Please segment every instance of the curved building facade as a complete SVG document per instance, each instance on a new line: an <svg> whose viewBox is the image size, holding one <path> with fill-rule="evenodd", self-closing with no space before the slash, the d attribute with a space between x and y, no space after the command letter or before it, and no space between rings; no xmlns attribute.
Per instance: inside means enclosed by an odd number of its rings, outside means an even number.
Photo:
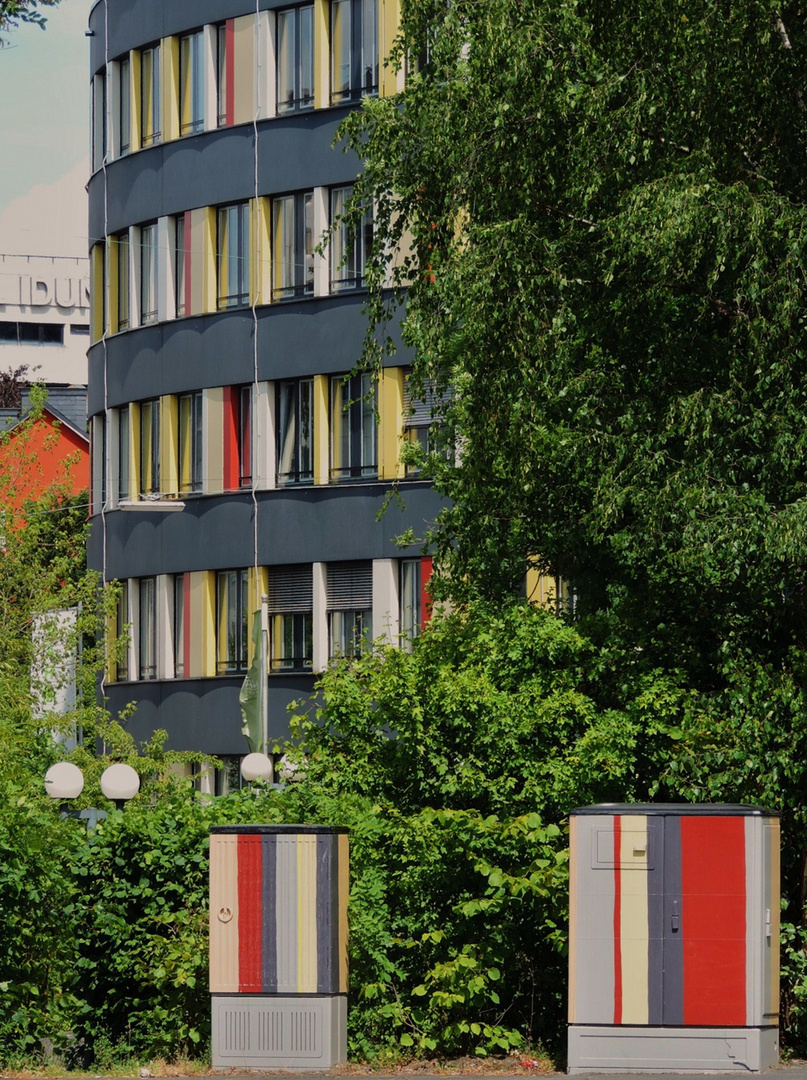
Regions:
<svg viewBox="0 0 807 1080"><path fill-rule="evenodd" d="M268 0L99 0L90 15L93 113L93 172L89 183L92 292L89 399L93 456L93 495L90 564L122 587L116 631L129 641L106 673L103 690L112 710L137 702L130 729L138 739L165 727L171 747L234 757L246 753L238 697L253 651L251 618L268 596L269 735L281 736L287 731L287 703L307 694L332 656L364 647L371 637L406 642L428 618L424 589L431 567L416 548L401 552L393 540L407 528L419 537L440 508L430 484L408 474L400 461L402 439L422 439L429 410L408 407L406 349L389 359L378 379L355 373L366 331L363 303L363 254L372 231L371 212L352 249L340 228L323 255L317 246L349 196L361 162L331 145L340 122L365 94L396 92L401 77L382 65L397 23L396 0L321 0L295 5ZM393 484L404 497L378 516Z"/></svg>

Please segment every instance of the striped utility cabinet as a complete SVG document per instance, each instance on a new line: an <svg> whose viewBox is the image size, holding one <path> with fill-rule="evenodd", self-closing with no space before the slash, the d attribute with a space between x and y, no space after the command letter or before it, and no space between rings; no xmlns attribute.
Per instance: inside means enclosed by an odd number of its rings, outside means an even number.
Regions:
<svg viewBox="0 0 807 1080"><path fill-rule="evenodd" d="M606 804L575 809L570 816L569 1073L595 1071L759 1071L778 1061L779 937L779 821L776 813L757 806L705 804Z"/></svg>
<svg viewBox="0 0 807 1080"><path fill-rule="evenodd" d="M346 1060L348 845L347 829L297 825L213 826L210 839L210 989L212 997L212 1062L214 1067L292 1068L321 1070Z"/></svg>

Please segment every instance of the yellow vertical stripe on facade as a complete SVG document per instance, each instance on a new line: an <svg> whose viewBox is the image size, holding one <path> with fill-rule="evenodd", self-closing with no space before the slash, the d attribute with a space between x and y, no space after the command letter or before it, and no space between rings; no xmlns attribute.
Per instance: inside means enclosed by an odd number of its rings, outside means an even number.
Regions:
<svg viewBox="0 0 807 1080"><path fill-rule="evenodd" d="M160 55L161 73L161 109L162 141L176 140L180 133L179 110L179 37L167 37L161 42Z"/></svg>
<svg viewBox="0 0 807 1080"><path fill-rule="evenodd" d="M379 96L392 96L398 91L399 87L398 71L385 62L391 51L400 23L400 0L379 0L378 23L379 45Z"/></svg>
<svg viewBox="0 0 807 1080"><path fill-rule="evenodd" d="M104 272L105 256L105 243L97 243L92 247L90 268L91 278L91 339L93 343L102 339L105 329L104 323L105 303L105 292L107 285Z"/></svg>
<svg viewBox="0 0 807 1080"><path fill-rule="evenodd" d="M297 838L297 993L317 994L317 918L316 904L317 888L316 835L299 834Z"/></svg>
<svg viewBox="0 0 807 1080"><path fill-rule="evenodd" d="M253 121L255 113L255 53L256 19L254 14L237 17L233 20L234 90L233 115L235 124Z"/></svg>
<svg viewBox="0 0 807 1080"><path fill-rule="evenodd" d="M258 304L265 304L271 302L271 201L270 197L262 196L256 202L255 224L256 246L256 292Z"/></svg>
<svg viewBox="0 0 807 1080"><path fill-rule="evenodd" d="M189 575L190 611L189 625L184 629L189 638L189 670L186 675L193 678L201 677L204 673L204 631L203 616L205 603L204 596L205 584L204 580L206 572L193 571Z"/></svg>
<svg viewBox="0 0 807 1080"><path fill-rule="evenodd" d="M215 312L217 308L216 287L216 208L210 207L201 209L202 221L202 237L203 269L202 284L203 294L202 301L203 305L202 310L205 314Z"/></svg>
<svg viewBox="0 0 807 1080"><path fill-rule="evenodd" d="M648 970L649 954L647 817L638 815L623 815L621 819L620 872L621 895L620 940L622 971L622 1024L648 1024L649 1009L648 992Z"/></svg>
<svg viewBox="0 0 807 1080"><path fill-rule="evenodd" d="M143 488L142 484L140 451L141 437L141 409L139 403L134 402L129 405L130 456L130 498L138 499Z"/></svg>
<svg viewBox="0 0 807 1080"><path fill-rule="evenodd" d="M325 375L315 375L313 382L313 404L314 478L314 484L324 484L328 482L329 466L329 376Z"/></svg>
<svg viewBox="0 0 807 1080"><path fill-rule="evenodd" d="M142 61L140 51L135 50L130 53L130 67L131 87L130 104L131 108L130 127L130 151L140 150L142 146Z"/></svg>
<svg viewBox="0 0 807 1080"><path fill-rule="evenodd" d="M401 478L406 474L400 459L402 430L404 421L403 412L404 372L402 368L386 368L381 371L378 383L379 435L379 478L383 480L392 480Z"/></svg>
<svg viewBox="0 0 807 1080"><path fill-rule="evenodd" d="M259 211L259 199L250 199L249 205L249 300L251 305L259 302L259 278L258 273L259 229L258 221Z"/></svg>
<svg viewBox="0 0 807 1080"><path fill-rule="evenodd" d="M119 271L119 249L120 245L118 237L110 237L107 242L108 246L107 272L109 301L108 306L108 324L112 334L119 332L119 292L120 288Z"/></svg>
<svg viewBox="0 0 807 1080"><path fill-rule="evenodd" d="M179 433L178 398L174 395L167 395L160 400L160 467L161 491L165 494L176 494L179 490L179 468L178 455Z"/></svg>
<svg viewBox="0 0 807 1080"><path fill-rule="evenodd" d="M329 17L330 7L329 0L314 0L314 102L315 108L320 109L328 107L330 100L330 34Z"/></svg>
<svg viewBox="0 0 807 1080"><path fill-rule="evenodd" d="M222 834L210 836L209 933L209 990L214 993L237 993L239 988L238 891L238 836Z"/></svg>
<svg viewBox="0 0 807 1080"><path fill-rule="evenodd" d="M216 649L215 626L216 600L216 574L212 571L204 571L202 575L202 676L207 677L216 676Z"/></svg>
<svg viewBox="0 0 807 1080"><path fill-rule="evenodd" d="M337 838L338 858L338 941L339 984L338 988L340 993L348 993L348 914L349 884L349 838L347 834L339 834Z"/></svg>
<svg viewBox="0 0 807 1080"><path fill-rule="evenodd" d="M223 440L224 436L224 401L223 388L215 387L206 391L206 401L207 411L205 428L207 484L205 488L206 493L218 493L224 490Z"/></svg>

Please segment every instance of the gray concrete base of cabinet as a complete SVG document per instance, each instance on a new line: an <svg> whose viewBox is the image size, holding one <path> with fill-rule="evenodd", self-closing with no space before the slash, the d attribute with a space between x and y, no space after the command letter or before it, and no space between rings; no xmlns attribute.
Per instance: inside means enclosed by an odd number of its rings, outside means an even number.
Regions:
<svg viewBox="0 0 807 1080"><path fill-rule="evenodd" d="M212 1067L217 1068L243 1067L252 1068L277 1068L319 1071L347 1061L346 1034L347 1000L344 995L325 996L227 995L214 995L212 999Z"/></svg>
<svg viewBox="0 0 807 1080"><path fill-rule="evenodd" d="M667 1028L619 1026L570 1025L568 1036L568 1074L619 1072L759 1072L774 1066L779 1060L779 1027L749 1028L707 1028L691 1027Z"/></svg>

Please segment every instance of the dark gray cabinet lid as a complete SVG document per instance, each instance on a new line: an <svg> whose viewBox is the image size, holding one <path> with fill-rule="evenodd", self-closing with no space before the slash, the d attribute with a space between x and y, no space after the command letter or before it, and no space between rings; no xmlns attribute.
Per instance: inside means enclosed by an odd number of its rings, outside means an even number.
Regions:
<svg viewBox="0 0 807 1080"><path fill-rule="evenodd" d="M779 817L779 811L756 805L748 804L687 803L605 803L576 808L570 811L570 816L603 815L692 816L744 816Z"/></svg>

